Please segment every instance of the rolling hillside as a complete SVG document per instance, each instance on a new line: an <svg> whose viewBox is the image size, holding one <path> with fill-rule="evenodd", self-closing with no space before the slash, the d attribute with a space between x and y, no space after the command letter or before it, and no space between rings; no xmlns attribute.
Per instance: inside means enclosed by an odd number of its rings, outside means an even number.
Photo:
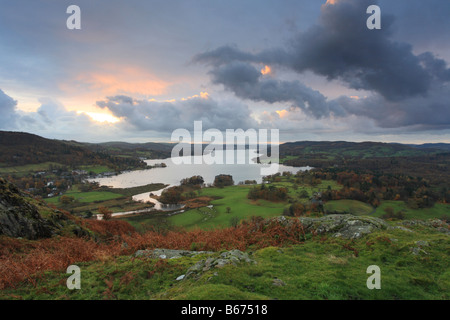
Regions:
<svg viewBox="0 0 450 320"><path fill-rule="evenodd" d="M434 154L449 150L450 144L444 144L409 145L396 143L368 142L364 142L328 141L300 141L284 143L280 147L280 156L314 155L325 159L338 158L359 158L384 157L420 156L425 155Z"/></svg>
<svg viewBox="0 0 450 320"><path fill-rule="evenodd" d="M32 134L21 132L16 132L0 131L0 167L22 166L43 163L54 163L66 166L73 167L83 165L101 165L106 166L112 170L122 170L147 167L143 161L139 159L139 153L131 153L130 150L139 150L138 146L121 143L116 145L112 144L97 145L72 141L68 141L48 139ZM151 146L146 149L152 151ZM154 152L159 155L158 150Z"/></svg>

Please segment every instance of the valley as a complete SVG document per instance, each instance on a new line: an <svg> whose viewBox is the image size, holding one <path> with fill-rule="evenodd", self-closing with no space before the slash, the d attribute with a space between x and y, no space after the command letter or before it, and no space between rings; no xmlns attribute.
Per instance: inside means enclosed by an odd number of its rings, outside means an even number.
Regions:
<svg viewBox="0 0 450 320"><path fill-rule="evenodd" d="M128 144L122 155L116 143L113 152L101 151L104 162L98 160L96 150L92 155L82 146L82 157L71 165L53 161L53 156L35 164L4 163L0 169L2 180L0 231L0 299L261 299L449 299L448 257L450 208L448 203L450 195L447 183L450 154L444 149L434 150L401 146L398 151L379 154L381 145L345 145L358 151L338 153L331 142L329 149L312 143L306 149L281 145L282 162L288 170L259 178L246 169L236 170L233 175L210 168L210 173L201 175L196 170L174 171L167 158L159 157L144 161L140 154ZM70 291L63 283L67 277L65 269L74 263L83 271L82 289ZM368 290L366 267L376 264L382 269L382 290ZM186 251L186 255L171 259L140 256L142 250L150 252L159 248ZM173 210L163 211L155 208L155 203L183 206ZM221 258L239 252L248 256L247 260L229 260ZM395 169L383 170L388 162L399 164ZM141 211L118 217L113 213ZM133 168L124 165L140 161L144 162ZM308 159L321 165L309 168ZM417 165L425 169L415 172L410 168ZM18 228L26 221L30 229ZM165 161L167 166L152 166ZM13 213L17 223L8 218ZM287 163L303 165L292 167Z"/></svg>

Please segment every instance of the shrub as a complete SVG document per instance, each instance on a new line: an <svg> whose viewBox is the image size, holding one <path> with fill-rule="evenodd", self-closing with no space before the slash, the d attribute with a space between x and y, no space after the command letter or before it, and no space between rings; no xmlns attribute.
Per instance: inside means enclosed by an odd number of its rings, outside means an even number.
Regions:
<svg viewBox="0 0 450 320"><path fill-rule="evenodd" d="M216 176L215 175L214 186L216 187L222 188L220 187L222 187L234 185L234 183L233 179L231 175L221 174Z"/></svg>
<svg viewBox="0 0 450 320"><path fill-rule="evenodd" d="M180 182L181 185L202 185L204 182L204 180L202 176L197 175L189 178L182 179Z"/></svg>
<svg viewBox="0 0 450 320"><path fill-rule="evenodd" d="M266 187L264 183L260 186L256 186L249 190L249 192L247 196L248 198L254 200L259 199L263 199L271 201L283 201L287 199L288 197L288 189L283 187L278 188L272 185L268 187Z"/></svg>
<svg viewBox="0 0 450 320"><path fill-rule="evenodd" d="M101 214L103 218L103 220L110 220L112 217L112 211L109 209L103 206L102 206L98 208L99 214Z"/></svg>
<svg viewBox="0 0 450 320"><path fill-rule="evenodd" d="M179 203L185 199L182 194L184 190L182 187L178 186L174 186L164 190L161 194L159 201L166 204L175 204Z"/></svg>
<svg viewBox="0 0 450 320"><path fill-rule="evenodd" d="M396 219L401 220L405 219L405 213L402 211L397 211L399 212L395 213L392 207L388 207L383 210L386 212L382 217L384 219Z"/></svg>

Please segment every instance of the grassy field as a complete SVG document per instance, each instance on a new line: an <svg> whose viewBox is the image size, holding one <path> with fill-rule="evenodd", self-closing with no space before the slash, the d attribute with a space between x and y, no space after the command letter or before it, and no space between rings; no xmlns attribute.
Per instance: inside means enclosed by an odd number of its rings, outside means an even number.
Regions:
<svg viewBox="0 0 450 320"><path fill-rule="evenodd" d="M85 192L81 191L78 185L73 185L71 189L64 193L64 195L73 197L77 202L85 203L100 202L104 201L118 198L124 196L120 194L107 191L89 191ZM59 203L60 195L55 197L48 198L44 200L49 203L55 204Z"/></svg>
<svg viewBox="0 0 450 320"><path fill-rule="evenodd" d="M192 209L180 214L170 217L169 220L174 226L182 226L189 230L197 227L203 229L207 229L219 227L229 227L233 218L240 220L248 218L252 216L260 216L266 218L281 215L286 204L281 202L277 203L263 200L253 201L247 199L247 195L251 186L230 186L222 188L206 188L201 190L201 196L216 198L216 200L211 201L212 209L208 208ZM230 207L230 213L227 213L227 207Z"/></svg>
<svg viewBox="0 0 450 320"><path fill-rule="evenodd" d="M335 181L331 180L324 180L319 184L315 186L305 185L297 185L290 181L285 177L281 177L281 182L273 182L269 184L279 187L284 187L288 188L288 195L293 199L303 202L309 201L309 198L313 196L314 193L326 190L330 188L334 190L339 190L343 187ZM309 195L306 197L302 197L301 194L305 192Z"/></svg>
<svg viewBox="0 0 450 320"><path fill-rule="evenodd" d="M280 157L279 163L282 164L286 161L291 160L297 159L298 157L299 156L295 156L287 155L289 156L285 156L281 158Z"/></svg>
<svg viewBox="0 0 450 320"><path fill-rule="evenodd" d="M71 196L75 198L75 200L80 201L78 202L85 203L100 202L104 201L119 198L123 196L121 195L116 193L105 191L93 191L85 192L73 191L69 191L64 194L67 196ZM58 203L60 197L53 197L51 198L45 199L48 203L52 203L54 204Z"/></svg>
<svg viewBox="0 0 450 320"><path fill-rule="evenodd" d="M107 190L111 192L118 193L125 196L131 196L143 193L159 190L164 188L168 185L160 183L159 183L151 183L153 184L149 184L141 186L126 188L108 188Z"/></svg>
<svg viewBox="0 0 450 320"><path fill-rule="evenodd" d="M450 216L450 205L448 204L436 203L433 207L429 208L412 209L408 207L404 201L383 201L373 214L373 216L377 217L381 217L386 213L385 208L391 207L395 213L399 212L403 212L405 215L405 219L421 219L440 218L446 216Z"/></svg>
<svg viewBox="0 0 450 320"><path fill-rule="evenodd" d="M87 171L88 173L92 172L96 174L98 174L111 171L111 169L106 166L98 165L96 166L80 166L80 169Z"/></svg>
<svg viewBox="0 0 450 320"><path fill-rule="evenodd" d="M355 200L349 200L346 199L342 200L337 200L329 201L324 204L324 209L326 213L350 213L354 215L370 215L374 210L374 208L368 204Z"/></svg>
<svg viewBox="0 0 450 320"><path fill-rule="evenodd" d="M380 218L386 214L385 208L391 207L395 213L401 212L405 214L405 219L422 219L424 220L434 218L440 218L446 216L450 216L450 205L446 204L436 203L432 208L410 209L404 201L384 201L376 208L374 208L368 204L354 200L342 199L344 200L337 200L329 201L323 205L326 213L349 213L355 215L368 215Z"/></svg>
<svg viewBox="0 0 450 320"><path fill-rule="evenodd" d="M52 166L57 167L61 167L62 165L58 163L54 162L44 162L46 163L32 164L22 166L4 167L0 167L0 174L15 174L19 176L27 174L33 172L45 171L49 170L49 167Z"/></svg>
<svg viewBox="0 0 450 320"><path fill-rule="evenodd" d="M66 206L60 203L60 196L44 199L46 202L70 211L74 213L85 213L89 211L94 213L98 213L98 207L103 206L109 209L114 213L127 211L138 210L151 207L153 205L137 202L132 200L132 195L158 190L165 187L166 185L158 183L156 184L150 184L143 186L128 188L108 188L105 190L97 190L84 192L80 191L77 185L74 186L63 195L74 197L75 201L72 203Z"/></svg>
<svg viewBox="0 0 450 320"><path fill-rule="evenodd" d="M248 252L256 264L243 263L236 266L229 265L202 273L200 277L177 281L177 277L186 273L187 269L206 256L200 255L196 257L162 260L123 256L99 261L75 263L82 269L81 290L70 290L65 286L68 275L65 271L51 271L41 275L37 280L36 285L22 285L15 289L0 290L0 299L74 299L91 300L118 299L122 300L137 299L165 300L170 299L214 300L218 299L237 300L295 300L312 299L316 300L335 299L352 300L356 299L369 300L375 299L386 300L450 300L450 272L448 268L448 235L418 228L411 232L394 229L376 232L358 240L352 241L335 238L310 239L301 244L285 247L268 247ZM379 266L381 274L381 290L368 290L366 283L369 276L366 269L371 265ZM417 240L427 240L426 254L413 255L409 248L415 247ZM356 251L349 250L349 246Z"/></svg>
<svg viewBox="0 0 450 320"><path fill-rule="evenodd" d="M149 226L164 223L171 226L182 227L187 230L198 228L203 229L208 229L228 227L232 225L233 220L239 221L254 216L258 216L266 218L281 215L284 208L288 205L287 202L272 202L264 200L253 201L246 198L251 186L229 186L222 188L205 188L201 190L199 195L202 197L209 197L215 199L210 202L211 208L206 206L198 208L186 210L185 212L176 214L168 217L166 213L154 213L136 216L130 216L122 218L138 229L146 228ZM227 207L231 209L227 214Z"/></svg>
<svg viewBox="0 0 450 320"><path fill-rule="evenodd" d="M0 165L0 174L10 174L23 175L35 172L44 171L42 172L48 171L50 166L53 166L53 168L62 167L63 165L59 163L53 162L44 162L44 163L24 165L25 166L1 167ZM97 174L110 171L112 170L106 166L96 165L91 165L89 166L80 166L80 169Z"/></svg>

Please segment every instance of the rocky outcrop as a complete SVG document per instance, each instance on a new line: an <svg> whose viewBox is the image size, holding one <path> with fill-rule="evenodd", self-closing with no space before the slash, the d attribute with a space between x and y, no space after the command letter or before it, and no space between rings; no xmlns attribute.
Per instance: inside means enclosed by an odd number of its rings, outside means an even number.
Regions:
<svg viewBox="0 0 450 320"><path fill-rule="evenodd" d="M184 250L164 249L157 248L150 250L138 250L134 255L134 257L140 257L158 259L174 259L184 257L193 257L200 254L211 254L214 252L208 251L192 251Z"/></svg>
<svg viewBox="0 0 450 320"><path fill-rule="evenodd" d="M407 227L411 227L420 226L431 228L438 232L444 233L445 234L450 235L450 225L446 222L442 220L438 219L431 219L427 220L406 220L402 222L402 225Z"/></svg>
<svg viewBox="0 0 450 320"><path fill-rule="evenodd" d="M74 217L67 213L64 213L59 210L48 207L44 202L36 200L29 195L20 191L17 187L0 177L0 235L19 238L20 237L32 240L50 237L54 235L74 235L80 237L91 237L90 231L81 226ZM45 217L41 217L40 210L46 213Z"/></svg>
<svg viewBox="0 0 450 320"><path fill-rule="evenodd" d="M51 222L42 218L37 208L25 200L24 196L15 186L0 177L0 235L6 235L12 237L23 237L29 239L36 239L46 237L50 237L54 232L56 228Z"/></svg>
<svg viewBox="0 0 450 320"><path fill-rule="evenodd" d="M211 257L202 260L198 262L187 270L186 274L184 278L196 277L203 273L215 268L221 268L227 265L232 265L236 266L241 263L257 263L249 257L248 253L246 253L236 249L222 253L217 257Z"/></svg>
<svg viewBox="0 0 450 320"><path fill-rule="evenodd" d="M335 237L339 237L347 239L357 239L362 237L377 230L386 229L398 229L407 232L414 232L414 230L409 227L421 226L426 227L445 234L450 235L450 225L444 221L439 219L421 220L407 220L397 223L400 225L391 225L379 218L364 216L356 216L349 214L334 214L316 218L310 217L302 217L298 218L304 227L306 232L312 232L316 234L330 234ZM289 220L284 217L276 217L277 221L283 223L289 223Z"/></svg>
<svg viewBox="0 0 450 320"><path fill-rule="evenodd" d="M134 257L140 257L158 259L175 259L185 257L194 257L200 254L205 254L210 255L208 258L200 260L187 270L185 274L181 275L176 278L178 281L189 278L196 278L203 273L216 268L221 268L227 265L232 265L236 266L241 263L255 263L257 262L250 258L249 254L236 249L220 253L220 254L208 251L191 251L183 250L161 249L154 249L152 250L138 250L134 255Z"/></svg>
<svg viewBox="0 0 450 320"><path fill-rule="evenodd" d="M322 217L315 218L309 217L302 217L298 218L305 228L305 232L313 232L316 234L321 234L330 233L335 237L339 237L347 239L357 239L362 237L367 234L374 232L376 230L388 228L388 226L386 222L378 218L362 216L355 216L348 214L339 214L335 215L329 215Z"/></svg>

